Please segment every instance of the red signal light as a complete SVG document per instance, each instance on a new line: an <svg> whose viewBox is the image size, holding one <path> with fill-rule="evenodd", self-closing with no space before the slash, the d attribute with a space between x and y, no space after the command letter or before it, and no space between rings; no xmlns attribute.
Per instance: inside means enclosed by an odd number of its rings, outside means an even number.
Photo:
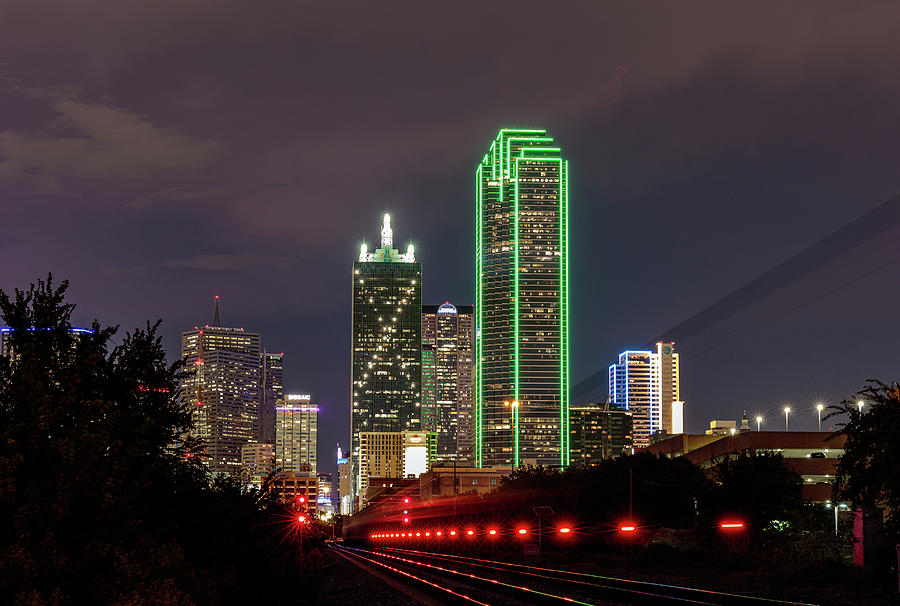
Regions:
<svg viewBox="0 0 900 606"><path fill-rule="evenodd" d="M408 517L404 517L403 522L405 523L409 523L409 519Z"/></svg>
<svg viewBox="0 0 900 606"><path fill-rule="evenodd" d="M417 532L415 533L416 537L420 537L421 535L421 533L419 532Z"/></svg>
<svg viewBox="0 0 900 606"><path fill-rule="evenodd" d="M568 527L563 527L559 529L559 531L560 533L567 534L571 532L571 529Z"/></svg>
<svg viewBox="0 0 900 606"><path fill-rule="evenodd" d="M467 535L471 536L474 535L474 531L472 530L468 530L467 533Z"/></svg>
<svg viewBox="0 0 900 606"><path fill-rule="evenodd" d="M492 535L496 535L497 533L498 532L494 529L490 529L492 530L489 530L489 534Z"/></svg>
<svg viewBox="0 0 900 606"><path fill-rule="evenodd" d="M298 502L301 503L305 503L306 500L304 496L299 496L298 498Z"/></svg>
<svg viewBox="0 0 900 606"><path fill-rule="evenodd" d="M437 531L435 535L439 537L442 536L442 532L441 531Z"/></svg>
<svg viewBox="0 0 900 606"><path fill-rule="evenodd" d="M625 525L620 527L620 531L625 532L634 532L636 529L636 527L632 525Z"/></svg>
<svg viewBox="0 0 900 606"><path fill-rule="evenodd" d="M431 535L432 534L428 531L426 531L425 534L426 537L430 537Z"/></svg>
<svg viewBox="0 0 900 606"><path fill-rule="evenodd" d="M721 529L737 529L744 528L744 523L740 522L725 522L720 524Z"/></svg>
<svg viewBox="0 0 900 606"><path fill-rule="evenodd" d="M304 524L306 520L306 516L304 515L299 515L298 518L298 522L302 524L303 522Z"/></svg>
<svg viewBox="0 0 900 606"><path fill-rule="evenodd" d="M409 499L407 496L405 499L404 497L404 503L407 504L408 504L410 500Z"/></svg>
<svg viewBox="0 0 900 606"><path fill-rule="evenodd" d="M456 536L456 534L457 534L455 530L451 530L453 531L450 531L450 535L452 536Z"/></svg>
<svg viewBox="0 0 900 606"><path fill-rule="evenodd" d="M523 535L527 534L527 530L523 528L518 530L518 534Z"/></svg>

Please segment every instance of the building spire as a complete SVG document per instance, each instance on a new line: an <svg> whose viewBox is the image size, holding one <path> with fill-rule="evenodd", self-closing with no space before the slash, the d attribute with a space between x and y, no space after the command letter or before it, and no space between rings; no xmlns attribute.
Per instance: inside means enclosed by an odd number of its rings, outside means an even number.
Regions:
<svg viewBox="0 0 900 606"><path fill-rule="evenodd" d="M213 326L216 327L221 327L220 321L219 302L219 297L217 294L215 297L215 312Z"/></svg>
<svg viewBox="0 0 900 606"><path fill-rule="evenodd" d="M383 226L381 232L381 247L389 249L392 247L392 230L390 224L390 215L387 213L385 213L383 222Z"/></svg>

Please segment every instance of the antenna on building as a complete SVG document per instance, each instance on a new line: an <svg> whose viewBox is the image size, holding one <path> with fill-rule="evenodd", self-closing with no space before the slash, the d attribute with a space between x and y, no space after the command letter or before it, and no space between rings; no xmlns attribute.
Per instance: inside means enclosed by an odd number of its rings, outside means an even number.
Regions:
<svg viewBox="0 0 900 606"><path fill-rule="evenodd" d="M387 212L384 216L383 224L381 232L381 246L390 249L392 246L392 231L390 223L390 216Z"/></svg>
<svg viewBox="0 0 900 606"><path fill-rule="evenodd" d="M219 297L217 294L215 297L215 312L213 326L216 327L221 327L220 321L219 302Z"/></svg>

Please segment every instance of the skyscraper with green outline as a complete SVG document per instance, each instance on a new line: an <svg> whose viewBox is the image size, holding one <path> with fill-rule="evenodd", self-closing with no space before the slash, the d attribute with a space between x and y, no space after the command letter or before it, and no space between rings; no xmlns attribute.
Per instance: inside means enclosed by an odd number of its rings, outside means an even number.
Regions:
<svg viewBox="0 0 900 606"><path fill-rule="evenodd" d="M561 151L543 129L501 129L476 170L476 362L474 454L477 466L535 464L563 466L569 465L568 286L568 244L567 215L568 163L561 157Z"/></svg>

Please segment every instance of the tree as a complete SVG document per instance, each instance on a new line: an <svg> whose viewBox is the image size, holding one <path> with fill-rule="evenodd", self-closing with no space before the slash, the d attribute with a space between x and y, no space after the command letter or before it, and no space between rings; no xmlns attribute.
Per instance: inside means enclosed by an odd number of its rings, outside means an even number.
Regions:
<svg viewBox="0 0 900 606"><path fill-rule="evenodd" d="M844 453L839 462L834 489L834 501L846 500L865 511L881 510L884 516L885 530L895 538L900 538L900 438L900 387L897 383L887 384L871 379L868 385L852 398L830 407L829 417L844 416L848 419L835 434L847 436ZM865 402L861 410L858 404L859 400Z"/></svg>
<svg viewBox="0 0 900 606"><path fill-rule="evenodd" d="M788 522L797 520L802 510L802 477L788 466L780 453L759 452L754 456L742 455L736 458L728 458L714 467L712 475L717 487L713 494L712 510L715 514L721 516L736 516L757 528L763 528L773 520Z"/></svg>
<svg viewBox="0 0 900 606"><path fill-rule="evenodd" d="M0 603L36 604L181 604L277 603L279 583L295 583L300 570L299 553L284 537L291 536L289 520L279 525L278 511L261 509L260 497L227 480L211 484L205 468L182 447L172 447L178 429L189 426L191 416L180 406L177 389L182 365L166 363L157 323L126 334L117 346L111 342L118 328L103 328L95 320L89 332L72 333L70 319L74 306L64 300L68 282L55 287L51 277L11 296L0 291L0 315L11 331L4 336L12 354L0 358Z"/></svg>

